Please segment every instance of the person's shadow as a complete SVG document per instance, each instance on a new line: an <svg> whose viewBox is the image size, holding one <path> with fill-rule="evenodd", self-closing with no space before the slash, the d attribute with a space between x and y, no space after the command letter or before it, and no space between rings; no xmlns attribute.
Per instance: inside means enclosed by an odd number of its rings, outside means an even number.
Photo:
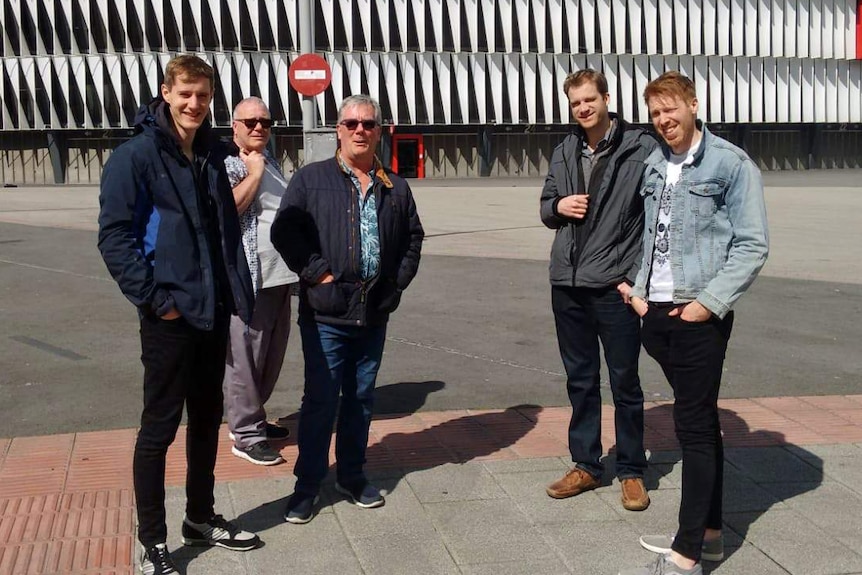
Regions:
<svg viewBox="0 0 862 575"><path fill-rule="evenodd" d="M408 473L437 467L448 463L457 464L490 456L513 445L534 428L542 408L535 405L517 405L501 410L482 412L442 420L430 426L420 418L409 417L423 405L429 393L442 389L446 384L438 381L398 383L377 388L375 399L375 414L367 455L369 477L385 492L392 493ZM245 528L260 532L284 523L283 515L290 493L286 492L280 499L267 502L238 516L236 521ZM315 507L315 514L323 507L344 498L333 489L334 464L331 464L329 474L322 487L320 503Z"/></svg>
<svg viewBox="0 0 862 575"><path fill-rule="evenodd" d="M741 548L748 536L751 526L773 506L815 489L823 482L823 462L821 458L799 446L787 443L783 433L767 430L750 430L746 421L731 409L719 408L724 444L725 463L724 468L723 529L725 561ZM661 488L681 488L681 454L674 432L672 404L662 404L645 410L645 446L650 452L648 472L645 481L653 499L661 497ZM709 573L717 567L717 563L703 562L704 572Z"/></svg>

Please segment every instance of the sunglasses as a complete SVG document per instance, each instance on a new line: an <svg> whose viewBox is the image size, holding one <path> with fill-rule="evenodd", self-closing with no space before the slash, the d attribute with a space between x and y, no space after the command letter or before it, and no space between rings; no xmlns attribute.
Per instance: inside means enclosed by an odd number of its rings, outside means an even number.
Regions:
<svg viewBox="0 0 862 575"><path fill-rule="evenodd" d="M273 120L269 118L249 118L247 119L236 119L235 121L242 123L248 130L253 130L259 123L263 129L270 129L273 124Z"/></svg>
<svg viewBox="0 0 862 575"><path fill-rule="evenodd" d="M373 130L379 125L377 121L372 119L368 120L346 119L339 122L347 129L354 132L361 123L364 130L369 131Z"/></svg>

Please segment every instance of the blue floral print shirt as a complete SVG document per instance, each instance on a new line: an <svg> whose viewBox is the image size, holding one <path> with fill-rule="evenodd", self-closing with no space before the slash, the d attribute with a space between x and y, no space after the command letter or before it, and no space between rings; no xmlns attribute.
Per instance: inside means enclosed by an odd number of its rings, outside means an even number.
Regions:
<svg viewBox="0 0 862 575"><path fill-rule="evenodd" d="M361 276L363 280L371 279L378 274L380 260L380 246L376 199L371 190L374 184L376 171L376 166L369 171L370 181L364 197L359 179L349 167L344 163L339 154L339 160L342 170L349 175L357 193L358 211L360 226L361 264Z"/></svg>

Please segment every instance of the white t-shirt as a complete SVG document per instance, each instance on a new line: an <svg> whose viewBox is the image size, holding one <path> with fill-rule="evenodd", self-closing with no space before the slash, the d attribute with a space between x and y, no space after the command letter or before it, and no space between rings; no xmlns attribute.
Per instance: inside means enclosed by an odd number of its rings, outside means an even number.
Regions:
<svg viewBox="0 0 862 575"><path fill-rule="evenodd" d="M257 194L256 201L261 209L258 216L257 243L260 266L261 288L268 288L297 282L299 278L295 273L291 271L273 245L270 237L272 225L288 183L275 166L269 160L266 165L264 176Z"/></svg>
<svg viewBox="0 0 862 575"><path fill-rule="evenodd" d="M670 262L670 231L672 208L673 189L680 179L683 166L693 163L695 154L699 147L701 139L697 140L686 154L671 154L668 161L664 188L661 195L653 253L652 268L648 289L648 300L656 302L669 302L673 300L673 279Z"/></svg>

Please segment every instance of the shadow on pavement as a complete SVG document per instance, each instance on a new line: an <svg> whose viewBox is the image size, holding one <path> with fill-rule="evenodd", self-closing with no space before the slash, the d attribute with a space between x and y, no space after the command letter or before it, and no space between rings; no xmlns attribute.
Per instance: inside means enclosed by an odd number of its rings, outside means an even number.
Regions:
<svg viewBox="0 0 862 575"><path fill-rule="evenodd" d="M446 384L441 381L432 380L420 382L403 382L383 386L375 388L375 401L374 410L375 416L386 414L413 414L423 407L428 395L443 389Z"/></svg>
<svg viewBox="0 0 862 575"><path fill-rule="evenodd" d="M393 493L408 473L432 468L451 463L458 464L492 455L515 444L535 427L541 406L523 404L510 407L505 410L472 414L457 417L414 431L376 432L383 437L379 442L370 444L367 453L369 478L386 493ZM284 497L263 504L240 515L236 521L245 528L261 532L283 523L283 515L290 493L285 493ZM315 507L315 512L344 498L333 487L335 473L334 462L322 487L320 503ZM407 384L421 386L410 391L434 389L435 385ZM396 421L396 417L375 419L376 422ZM386 387L397 388L399 384ZM433 384L442 382L427 382Z"/></svg>
<svg viewBox="0 0 862 575"><path fill-rule="evenodd" d="M723 529L725 541L725 561L741 548L748 537L750 528L774 505L814 490L823 482L823 462L821 458L799 446L787 442L783 433L763 429L752 431L745 420L731 409L720 408L719 413L724 441L724 452ZM647 488L651 491L656 490L682 459L678 446L675 450L653 452L650 456L650 471L647 477ZM647 410L645 414L645 426L673 435L673 404L662 404ZM717 567L718 563L704 562L704 573L710 573ZM660 491L651 493L653 498L661 496ZM681 474L676 474L677 481L681 481Z"/></svg>

